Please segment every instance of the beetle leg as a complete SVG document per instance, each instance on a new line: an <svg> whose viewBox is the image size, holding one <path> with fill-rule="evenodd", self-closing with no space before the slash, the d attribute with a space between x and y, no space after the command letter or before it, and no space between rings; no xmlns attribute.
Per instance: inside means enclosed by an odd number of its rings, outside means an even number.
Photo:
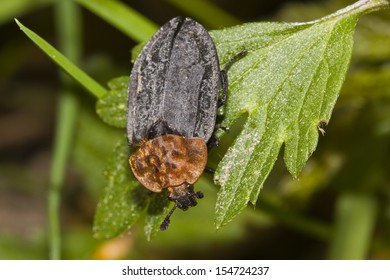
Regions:
<svg viewBox="0 0 390 280"><path fill-rule="evenodd" d="M207 141L207 146L208 150L209 150L215 147L219 146L220 142L219 138L213 134L210 138L208 142Z"/></svg>
<svg viewBox="0 0 390 280"><path fill-rule="evenodd" d="M222 97L218 99L217 104L218 108L226 104L227 100L228 90L228 78L227 73L232 64L247 54L247 50L243 50L230 59L225 65L224 67L220 72L220 80L222 91ZM207 146L209 150L214 147L219 146L219 139L213 134L211 138L209 140L207 144ZM228 133L229 129L229 128L221 126L222 125L218 124L215 127L214 132L219 129L221 129Z"/></svg>
<svg viewBox="0 0 390 280"><path fill-rule="evenodd" d="M160 231L165 231L168 227L170 223L170 218L173 213L177 207L177 204L174 204L173 208L170 211L165 218L160 226Z"/></svg>
<svg viewBox="0 0 390 280"><path fill-rule="evenodd" d="M207 147L209 151L211 148L219 146L220 141L218 137L214 134L213 134L207 143ZM219 124L218 124L215 126L214 133L219 129L221 129L225 131L225 132L229 132L229 128L227 127L222 126Z"/></svg>
<svg viewBox="0 0 390 280"><path fill-rule="evenodd" d="M215 172L215 170L214 169L209 167L205 167L204 172L210 174L214 174Z"/></svg>
<svg viewBox="0 0 390 280"><path fill-rule="evenodd" d="M221 129L226 132L229 132L229 128L221 125L222 124L217 124L215 127L215 131L219 129Z"/></svg>
<svg viewBox="0 0 390 280"><path fill-rule="evenodd" d="M218 98L217 106L218 108L226 104L228 92L228 78L227 73L232 64L247 54L247 50L243 50L230 59L225 65L224 67L220 72L220 81L222 89L222 96L219 100Z"/></svg>
<svg viewBox="0 0 390 280"><path fill-rule="evenodd" d="M228 92L228 78L227 73L225 69L225 67L220 73L220 81L222 89L222 97L218 99L217 104L217 106L218 108L226 104Z"/></svg>

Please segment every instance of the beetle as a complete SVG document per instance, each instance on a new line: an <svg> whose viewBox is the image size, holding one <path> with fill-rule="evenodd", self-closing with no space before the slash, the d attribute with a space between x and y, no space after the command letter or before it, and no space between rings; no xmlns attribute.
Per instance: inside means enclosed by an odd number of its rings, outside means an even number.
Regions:
<svg viewBox="0 0 390 280"><path fill-rule="evenodd" d="M214 43L206 29L199 23L189 18L175 17L161 27L144 47L135 62L131 71L128 92L127 129L128 144L139 147L137 151L129 157L129 163L134 175L141 184L152 192L160 192L164 189L168 189L168 198L175 203L173 207L159 228L164 231L170 223L170 216L176 208L184 210L197 205L197 200L203 197L202 192L195 192L193 186L205 169L208 155L208 148L218 144L218 140L213 135L216 128L217 109L226 103L228 81L226 72L235 59L243 55L245 51L238 54L225 65L224 69L220 70L219 60ZM219 98L220 87L223 97Z"/></svg>

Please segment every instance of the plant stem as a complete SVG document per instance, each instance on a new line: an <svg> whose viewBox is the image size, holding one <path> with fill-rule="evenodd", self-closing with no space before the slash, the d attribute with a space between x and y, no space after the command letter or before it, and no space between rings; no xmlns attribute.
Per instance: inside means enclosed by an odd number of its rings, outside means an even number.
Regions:
<svg viewBox="0 0 390 280"><path fill-rule="evenodd" d="M305 24L312 24L324 21L345 15L350 15L354 14L357 15L366 14L383 9L389 8L390 4L389 0L359 0L353 4L346 7L337 11L334 13L326 16L317 20L312 21L304 23Z"/></svg>
<svg viewBox="0 0 390 280"><path fill-rule="evenodd" d="M78 109L78 101L76 97L70 89L73 83L69 78L61 73L61 79L63 86L58 102L58 110L53 157L50 181L48 201L49 227L49 255L50 259L61 259L61 254L60 212L60 191L64 181L64 175L71 147ZM61 0L56 5L55 15L60 47L63 53L72 60L78 62L81 53L80 48L81 37L79 32L81 28L80 22L81 18L79 9L72 0Z"/></svg>
<svg viewBox="0 0 390 280"><path fill-rule="evenodd" d="M378 205L376 200L371 194L349 193L341 193L336 204L336 216L334 237L330 245L330 250L328 256L329 259L351 259L355 260L360 259L366 259L378 211Z"/></svg>
<svg viewBox="0 0 390 280"><path fill-rule="evenodd" d="M346 13L350 13L363 14L372 12L389 7L389 0L360 0L355 3L345 8L340 10L334 14L334 15Z"/></svg>

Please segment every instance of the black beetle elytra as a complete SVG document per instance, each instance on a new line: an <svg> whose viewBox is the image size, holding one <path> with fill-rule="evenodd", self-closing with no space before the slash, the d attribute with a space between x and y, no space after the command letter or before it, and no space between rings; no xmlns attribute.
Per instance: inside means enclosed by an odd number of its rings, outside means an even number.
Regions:
<svg viewBox="0 0 390 280"><path fill-rule="evenodd" d="M129 145L139 146L138 150L129 158L129 163L136 178L148 189L154 192L160 192L167 187L169 193L168 198L176 203L160 227L163 231L168 227L170 216L176 207L185 210L197 204L197 199L203 197L203 193L194 191L193 184L199 179L205 168L207 160L207 146L212 140L216 124L217 110L226 101L227 89L227 79L226 70L235 59L243 55L245 51L241 52L226 64L225 68L221 71L215 46L209 34L205 28L194 20L187 18L176 17L161 27L145 46L135 61L130 77L130 83L128 91L127 133ZM218 99L221 86L222 88L222 98Z"/></svg>

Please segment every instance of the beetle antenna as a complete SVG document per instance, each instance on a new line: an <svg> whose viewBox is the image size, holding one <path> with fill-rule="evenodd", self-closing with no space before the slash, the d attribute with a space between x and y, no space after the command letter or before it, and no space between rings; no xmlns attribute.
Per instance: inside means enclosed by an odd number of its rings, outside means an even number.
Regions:
<svg viewBox="0 0 390 280"><path fill-rule="evenodd" d="M165 231L168 227L170 223L170 217L173 213L177 207L177 206L176 202L173 207L167 215L164 220L160 226L160 231Z"/></svg>

